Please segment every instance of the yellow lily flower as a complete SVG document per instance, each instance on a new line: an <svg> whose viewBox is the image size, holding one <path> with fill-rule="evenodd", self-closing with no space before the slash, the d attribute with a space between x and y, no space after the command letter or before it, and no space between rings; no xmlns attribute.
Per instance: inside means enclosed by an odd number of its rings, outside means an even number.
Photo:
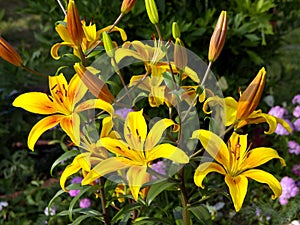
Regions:
<svg viewBox="0 0 300 225"><path fill-rule="evenodd" d="M91 169L91 167L96 165L108 157L108 153L106 149L102 146L99 140L95 143L92 142L86 138L82 134L82 140L80 148L86 151L76 156L71 164L66 167L62 174L60 178L60 187L65 191L69 191L65 187L65 183L68 178L72 175L76 173L81 169L84 177ZM101 129L100 138L107 137L117 138L118 136L116 132L112 131L113 124L111 116L104 118L102 122L103 129ZM110 114L113 110L111 107L110 112Z"/></svg>
<svg viewBox="0 0 300 225"><path fill-rule="evenodd" d="M80 46L83 52L84 52L95 46L100 39L101 35L104 31L106 31L110 30L111 26L108 26L97 31L96 28L96 24L91 24L87 25L85 20L81 21L82 24L82 28L84 32L82 40ZM58 23L55 28L57 32L63 41L64 42L54 44L51 49L51 55L54 59L58 60L60 57L58 53L60 47L65 46L72 47L73 49L73 54L79 57L80 57L80 53L78 47L74 42L70 36L65 23ZM115 32L116 31L120 32L122 40L126 42L127 36L124 30L116 26L111 30L111 32Z"/></svg>
<svg viewBox="0 0 300 225"><path fill-rule="evenodd" d="M269 130L264 132L267 134L271 134L275 132L278 123L280 123L287 131L292 132L290 125L284 120L280 118L278 118L269 114L263 113L262 110L256 110L251 113L246 117L244 116L243 118L239 119L237 117L238 106L238 102L233 98L231 97L221 98L217 96L212 96L214 97L209 97L204 103L203 107L203 111L208 114L212 112L207 110L207 109L209 105L212 106L217 104L222 106L224 109L223 123L226 126L234 125L234 128L237 129L242 127L248 124L254 124L267 123L269 127Z"/></svg>
<svg viewBox="0 0 300 225"><path fill-rule="evenodd" d="M100 139L101 145L117 156L115 156L104 160L94 167L84 179L82 182L83 185L90 183L99 177L119 170L127 169L126 177L131 192L134 199L137 200L140 189L150 175L147 171L153 161L161 158L165 158L175 162L184 164L189 162L189 158L184 151L168 143L158 144L165 130L169 127L175 124L171 119L163 119L154 124L147 135L147 125L143 115L143 110L136 112L129 112L124 125L124 140L107 137Z"/></svg>
<svg viewBox="0 0 300 225"><path fill-rule="evenodd" d="M279 159L282 165L285 166L285 160L278 155L277 151L271 148L264 147L260 147L250 150L247 148L247 135L240 135L234 132L231 136L228 142L228 147L219 136L209 131L201 129L193 132L192 138L196 138L199 139L203 147L217 162L205 162L199 165L194 174L194 183L204 189L203 180L209 172L216 172L225 176L225 182L227 185L236 211L240 211L247 192L249 178L261 183L267 184L273 192L272 200L278 197L282 194L282 189L279 181L271 174L262 170L254 168L267 162L272 159Z"/></svg>
<svg viewBox="0 0 300 225"><path fill-rule="evenodd" d="M47 130L59 124L66 133L77 146L80 142L80 120L79 113L89 109L103 109L108 112L112 106L108 103L99 99L90 99L81 103L78 102L84 97L88 89L77 74L74 75L68 84L62 72L59 76L49 76L49 83L50 95L45 93L37 92L31 92L22 94L15 99L13 103L13 106L22 108L30 112L46 115L49 115L38 122L31 130L28 137L28 145L29 149L34 150L34 146L39 137Z"/></svg>

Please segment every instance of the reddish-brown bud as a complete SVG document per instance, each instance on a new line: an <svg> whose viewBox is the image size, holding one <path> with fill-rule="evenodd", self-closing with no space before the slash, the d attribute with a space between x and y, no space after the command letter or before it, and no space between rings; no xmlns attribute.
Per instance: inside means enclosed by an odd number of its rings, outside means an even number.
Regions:
<svg viewBox="0 0 300 225"><path fill-rule="evenodd" d="M121 13L127 14L133 7L136 2L136 0L123 0L123 2L121 6Z"/></svg>
<svg viewBox="0 0 300 225"><path fill-rule="evenodd" d="M82 26L82 25L78 11L76 6L74 0L70 0L68 4L67 15L67 29L69 34L75 45L80 45L82 42L84 36L84 32Z"/></svg>
<svg viewBox="0 0 300 225"><path fill-rule="evenodd" d="M22 58L20 56L17 52L5 39L0 36L0 57L2 58L6 61L16 66L21 66L23 62Z"/></svg>
<svg viewBox="0 0 300 225"><path fill-rule="evenodd" d="M208 60L213 62L214 61L216 60L221 52L225 42L227 27L227 13L226 11L222 11L219 17L210 41L208 56Z"/></svg>
<svg viewBox="0 0 300 225"><path fill-rule="evenodd" d="M174 62L176 67L180 70L184 70L187 64L187 52L185 47L184 46L183 42L178 38L176 38L174 49Z"/></svg>

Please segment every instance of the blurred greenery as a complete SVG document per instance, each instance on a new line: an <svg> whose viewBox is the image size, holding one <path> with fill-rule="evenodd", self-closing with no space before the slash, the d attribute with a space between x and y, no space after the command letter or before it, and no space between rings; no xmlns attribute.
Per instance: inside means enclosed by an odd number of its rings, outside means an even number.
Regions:
<svg viewBox="0 0 300 225"><path fill-rule="evenodd" d="M182 39L187 47L198 55L206 62L208 47L213 28L221 10L227 10L229 18L227 38L222 52L212 69L217 78L225 77L228 87L223 94L238 97L238 87L244 89L262 66L266 67L268 78L264 94L273 96L277 105L289 101L296 94L300 93L300 62L300 0L217 0L213 1L205 0L192 1L186 0L156 0L159 9L160 25L165 40L171 39L171 25L175 21L179 24ZM11 106L13 99L21 93L33 90L47 92L47 82L45 78L36 76L9 64L0 59L0 141L1 147L0 156L1 160L0 169L0 197L4 200L9 201L9 206L0 212L0 224L42 224L47 218L44 214L44 207L59 188L56 180L52 186L44 185L51 177L49 173L50 168L57 156L63 153L60 145L41 145L35 152L31 152L26 148L27 136L31 128L39 118L35 115L22 111ZM50 49L53 44L61 41L54 28L57 21L64 18L63 13L56 1L28 0L23 1L17 0L4 1L0 0L0 34L18 49L26 65L48 75L53 75L58 67L64 65L71 65L65 58L60 61L53 60L50 55ZM119 14L119 9L122 1L82 0L76 2L80 15L84 16L87 21L93 21L100 28L111 25ZM149 40L153 33L154 29L148 18L144 8L144 1L138 0L132 11L124 17L119 26L125 29L129 40ZM253 207L262 191L258 190L248 194L244 209L237 215L226 205L222 213L214 219L220 224L253 224L258 223ZM54 130L43 135L43 139L48 140L57 139L60 143L60 130ZM278 202L270 202L269 208L265 208L266 212L272 208L279 209ZM210 204L224 201L228 203L228 198L221 196ZM280 221L285 222L290 215L286 215ZM55 224L67 224L58 219ZM261 197L268 201L270 195ZM218 179L211 184L217 184ZM292 203L296 205L297 199Z"/></svg>

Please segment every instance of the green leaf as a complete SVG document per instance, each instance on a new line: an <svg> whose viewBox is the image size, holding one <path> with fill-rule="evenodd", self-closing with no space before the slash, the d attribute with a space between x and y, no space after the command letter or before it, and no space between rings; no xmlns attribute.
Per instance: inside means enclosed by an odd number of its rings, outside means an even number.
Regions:
<svg viewBox="0 0 300 225"><path fill-rule="evenodd" d="M162 192L167 189L175 185L175 183L171 183L171 182L166 180L152 185L149 190L147 196L146 201L147 205L150 205L155 198Z"/></svg>
<svg viewBox="0 0 300 225"><path fill-rule="evenodd" d="M198 220L196 224L203 225L210 225L211 223L211 216L208 211L207 208L201 205L200 206L194 207L192 207L188 208L189 211L193 213L193 214Z"/></svg>
<svg viewBox="0 0 300 225"><path fill-rule="evenodd" d="M173 222L167 219L157 218L144 217L140 217L138 218L137 218L133 224L137 225L141 225L145 224L149 225L151 224L155 224L159 223L160 224L164 224L173 225Z"/></svg>
<svg viewBox="0 0 300 225"><path fill-rule="evenodd" d="M82 215L80 216L74 220L71 224L72 225L78 225L84 220L90 217L89 215Z"/></svg>
<svg viewBox="0 0 300 225"><path fill-rule="evenodd" d="M177 206L174 210L173 208L173 214L175 219L176 225L184 225L182 214L182 209L183 211L182 207Z"/></svg>
<svg viewBox="0 0 300 225"><path fill-rule="evenodd" d="M134 210L140 208L140 205L136 203L134 204L133 204L125 206L117 213L116 214L112 219L111 222L113 224L122 219L124 218L122 217L126 217L127 219L128 214L131 215L132 210ZM123 222L125 222L124 220Z"/></svg>
<svg viewBox="0 0 300 225"><path fill-rule="evenodd" d="M57 165L71 157L76 155L80 152L77 150L70 150L72 151L68 151L66 152L57 159L52 165L50 171L51 176L52 176L53 170Z"/></svg>

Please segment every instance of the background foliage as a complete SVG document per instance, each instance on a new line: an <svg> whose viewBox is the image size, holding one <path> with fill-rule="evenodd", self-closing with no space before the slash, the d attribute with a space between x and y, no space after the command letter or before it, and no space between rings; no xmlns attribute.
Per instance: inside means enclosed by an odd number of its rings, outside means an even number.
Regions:
<svg viewBox="0 0 300 225"><path fill-rule="evenodd" d="M165 41L171 37L171 26L174 21L178 22L182 33L182 38L187 48L206 59L210 37L216 20L221 10L227 10L229 18L227 37L224 48L218 60L215 64L213 70L217 78L225 77L224 95L238 96L238 87L244 88L262 66L266 67L268 80L264 94L273 96L276 104L283 104L299 92L300 79L297 78L300 71L299 61L300 57L300 2L296 0L239 0L225 1L217 0L213 1L203 0L192 1L186 0L176 1L160 0L157 3L161 20L161 28ZM18 109L12 108L11 104L14 98L21 93L34 90L47 91L47 81L43 78L32 75L1 60L0 67L0 142L1 146L0 157L0 196L2 200L8 201L9 205L0 211L0 224L40 224L47 219L44 210L49 201L59 188L56 179L50 176L49 171L54 160L67 146L60 142L60 132L56 130L43 136L44 142L39 142L36 152L30 152L26 147L27 135L32 126L39 118ZM63 14L58 5L55 1L30 0L23 1L13 0L8 1L0 0L0 34L16 47L25 61L26 65L51 76L60 65L67 64L69 59L65 58L59 62L52 59L49 52L52 44L61 41L54 29L57 20L63 19ZM109 1L97 0L78 0L76 3L81 15L85 15L87 21L92 20L103 27L111 24L119 13L119 9L122 1ZM126 30L129 40L149 40L153 32L153 28L145 12L144 1L138 0L133 10L125 17L120 26ZM268 202L269 196L261 196L261 190L247 195L245 207L237 216L230 209L225 207L214 219L220 224L252 224L258 221L253 205L258 204L264 197ZM280 207L278 203L270 201L270 205L262 206L267 213L277 219L275 210ZM283 222L287 222L291 217L291 211L286 210L286 214L279 219ZM278 140L278 148L282 147L284 152L285 140ZM210 204L227 200L223 197ZM294 204L295 213L300 210L298 205ZM57 140L57 144L50 143L46 140ZM262 103L265 109L273 105ZM55 224L67 224L60 219ZM66 199L62 198L62 209ZM260 223L268 224L267 220Z"/></svg>

